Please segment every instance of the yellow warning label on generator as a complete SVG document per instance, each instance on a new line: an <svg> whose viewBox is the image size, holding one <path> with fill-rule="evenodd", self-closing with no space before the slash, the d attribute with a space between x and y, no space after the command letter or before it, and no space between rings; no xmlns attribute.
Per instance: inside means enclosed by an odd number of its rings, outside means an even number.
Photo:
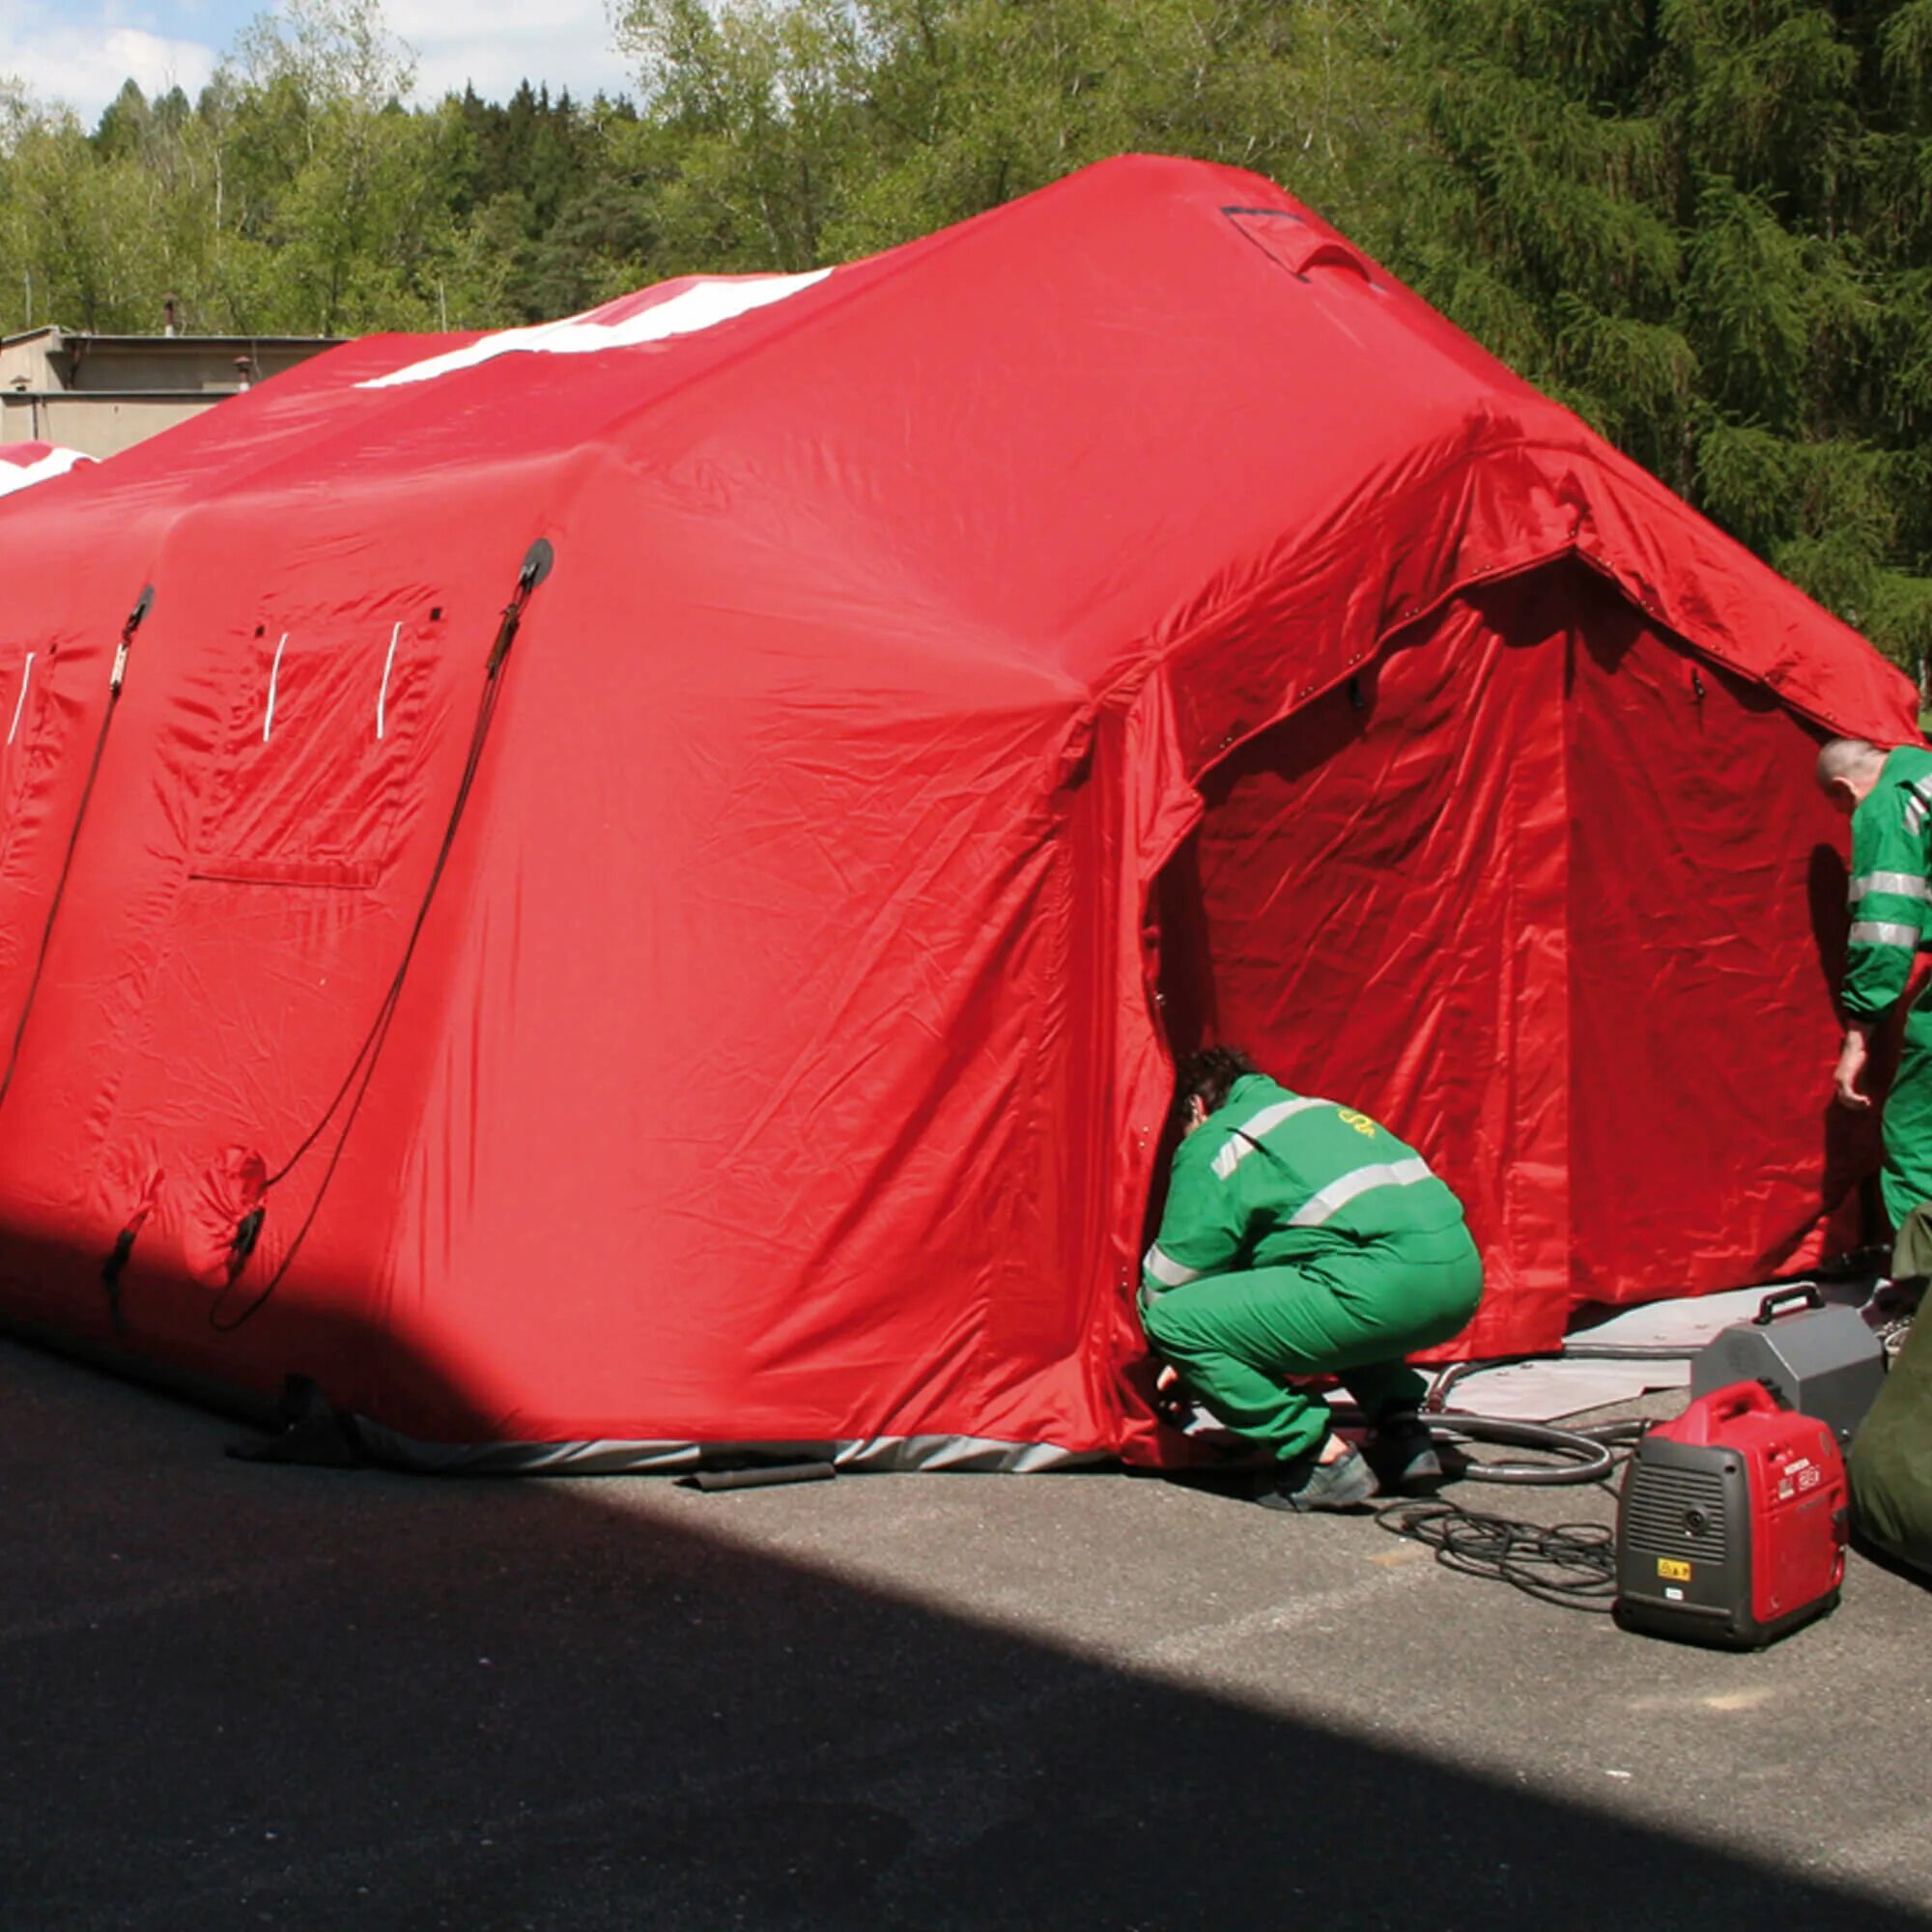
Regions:
<svg viewBox="0 0 1932 1932"><path fill-rule="evenodd" d="M1656 1566L1660 1577L1677 1581L1690 1581L1692 1574L1691 1565L1687 1561L1668 1558L1659 1558Z"/></svg>

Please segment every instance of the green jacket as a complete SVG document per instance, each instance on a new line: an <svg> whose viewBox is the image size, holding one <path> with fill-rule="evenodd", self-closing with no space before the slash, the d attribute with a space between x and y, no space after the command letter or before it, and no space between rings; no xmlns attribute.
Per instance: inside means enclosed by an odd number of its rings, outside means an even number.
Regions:
<svg viewBox="0 0 1932 1932"><path fill-rule="evenodd" d="M1905 746L1889 753L1879 781L1854 811L1849 902L1852 919L1842 1002L1851 1017L1874 1018L1887 1012L1904 994L1918 948L1932 944L1927 899L1932 897L1932 867L1928 867L1928 831L1932 831L1932 752Z"/></svg>
<svg viewBox="0 0 1932 1932"><path fill-rule="evenodd" d="M1462 1221L1462 1205L1414 1151L1364 1114L1323 1099L1297 1095L1261 1075L1236 1079L1225 1105L1182 1141L1175 1155L1170 1188L1158 1237L1143 1261L1143 1301L1205 1275L1285 1264L1368 1236L1442 1230Z"/></svg>

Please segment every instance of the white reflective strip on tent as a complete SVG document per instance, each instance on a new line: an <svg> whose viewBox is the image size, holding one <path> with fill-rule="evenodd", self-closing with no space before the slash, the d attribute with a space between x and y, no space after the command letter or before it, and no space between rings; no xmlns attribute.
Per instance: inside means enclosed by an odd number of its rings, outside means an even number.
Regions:
<svg viewBox="0 0 1932 1932"><path fill-rule="evenodd" d="M440 1474L642 1473L677 1474L742 1465L830 1462L841 1472L952 1471L1022 1474L1110 1463L1117 1460L1107 1452L1071 1450L1041 1442L1027 1443L941 1435L922 1435L825 1441L702 1443L602 1439L550 1442L440 1443L408 1437L360 1416L345 1417L358 1445L378 1463Z"/></svg>
<svg viewBox="0 0 1932 1932"><path fill-rule="evenodd" d="M401 621L394 624L386 654L377 702L375 735L379 741L384 737L385 724L385 701L401 629Z"/></svg>
<svg viewBox="0 0 1932 1932"><path fill-rule="evenodd" d="M267 696L262 735L264 743L270 742L275 706L279 669L289 634L285 631L280 638L273 658Z"/></svg>
<svg viewBox="0 0 1932 1932"><path fill-rule="evenodd" d="M6 742L11 745L14 740L23 711L31 678L36 653L28 651L24 661L21 682L12 716Z"/></svg>

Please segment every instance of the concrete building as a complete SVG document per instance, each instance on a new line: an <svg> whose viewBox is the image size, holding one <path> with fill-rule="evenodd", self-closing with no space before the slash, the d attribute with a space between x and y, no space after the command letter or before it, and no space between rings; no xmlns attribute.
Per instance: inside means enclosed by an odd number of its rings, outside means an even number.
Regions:
<svg viewBox="0 0 1932 1932"><path fill-rule="evenodd" d="M332 338L298 337L89 334L47 327L0 339L0 443L41 440L99 458L108 457L334 345Z"/></svg>

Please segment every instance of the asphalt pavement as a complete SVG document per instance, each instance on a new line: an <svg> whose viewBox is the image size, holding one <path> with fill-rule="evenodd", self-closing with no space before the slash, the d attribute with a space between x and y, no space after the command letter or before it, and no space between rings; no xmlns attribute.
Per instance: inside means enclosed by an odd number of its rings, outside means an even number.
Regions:
<svg viewBox="0 0 1932 1932"><path fill-rule="evenodd" d="M1287 1519L1203 1489L1134 1474L876 1477L710 1495L660 1479L446 1480L235 1462L236 1423L16 1345L0 1347L0 1932L200 1932L212 1926L472 1932L1236 1932L1327 1928L1894 1932L1932 1925L1930 1591L1856 1558L1838 1612L1760 1656L1676 1647L1444 1569L1367 1518ZM1606 1521L1603 1492L1468 1492L1473 1505Z"/></svg>

